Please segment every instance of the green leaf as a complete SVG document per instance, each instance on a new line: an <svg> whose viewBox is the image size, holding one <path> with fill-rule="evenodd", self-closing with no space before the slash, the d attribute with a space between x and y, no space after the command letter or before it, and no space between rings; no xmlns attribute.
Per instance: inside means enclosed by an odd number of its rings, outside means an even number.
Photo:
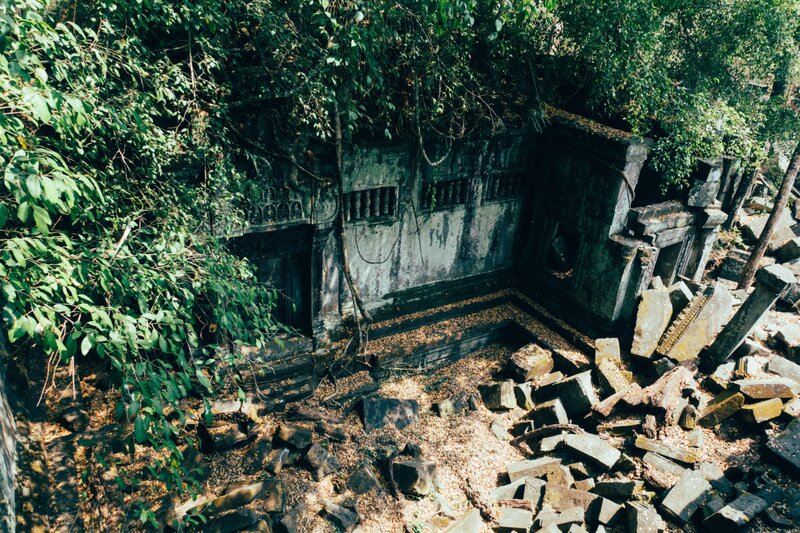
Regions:
<svg viewBox="0 0 800 533"><path fill-rule="evenodd" d="M92 348L94 343L92 337L86 334L81 342L80 347L81 353L86 356Z"/></svg>
<svg viewBox="0 0 800 533"><path fill-rule="evenodd" d="M2 229L5 225L8 219L8 209L5 203L0 203L0 229Z"/></svg>
<svg viewBox="0 0 800 533"><path fill-rule="evenodd" d="M142 416L136 416L134 424L134 437L137 442L142 443L146 441L147 437L147 433L146 422Z"/></svg>
<svg viewBox="0 0 800 533"><path fill-rule="evenodd" d="M31 106L34 118L42 122L49 122L51 119L50 109L45 98L30 88L25 86L22 91L23 95L23 100Z"/></svg>
<svg viewBox="0 0 800 533"><path fill-rule="evenodd" d="M23 202L19 204L17 211L17 218L23 223L27 223L30 215L30 211L31 205L27 202Z"/></svg>
<svg viewBox="0 0 800 533"><path fill-rule="evenodd" d="M32 198L37 199L41 194L42 190L39 178L36 174L30 174L26 180L26 186L29 194Z"/></svg>
<svg viewBox="0 0 800 533"><path fill-rule="evenodd" d="M48 233L52 221L48 212L43 208L39 206L33 206L33 210L35 223L38 229L44 233Z"/></svg>
<svg viewBox="0 0 800 533"><path fill-rule="evenodd" d="M211 391L213 390L212 385L210 381L203 371L199 369L196 370L196 375L200 384L204 386L207 390Z"/></svg>

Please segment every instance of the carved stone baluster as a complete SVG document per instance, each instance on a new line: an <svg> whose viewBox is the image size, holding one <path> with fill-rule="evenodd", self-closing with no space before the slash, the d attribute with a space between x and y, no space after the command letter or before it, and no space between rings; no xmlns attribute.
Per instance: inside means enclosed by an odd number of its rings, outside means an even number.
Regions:
<svg viewBox="0 0 800 533"><path fill-rule="evenodd" d="M360 191L354 191L352 194L354 198L353 211L353 219L358 221L361 217L361 195Z"/></svg>
<svg viewBox="0 0 800 533"><path fill-rule="evenodd" d="M389 187L384 187L380 189L380 215L385 216L389 214Z"/></svg>
<svg viewBox="0 0 800 533"><path fill-rule="evenodd" d="M347 193L343 195L342 203L344 211L345 221L348 222L351 220L352 213L352 209L350 208L352 199L352 193Z"/></svg>

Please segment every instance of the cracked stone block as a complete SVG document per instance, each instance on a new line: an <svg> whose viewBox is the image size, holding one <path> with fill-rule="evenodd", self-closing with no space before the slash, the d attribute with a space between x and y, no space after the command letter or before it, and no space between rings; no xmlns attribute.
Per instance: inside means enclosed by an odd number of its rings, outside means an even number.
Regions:
<svg viewBox="0 0 800 533"><path fill-rule="evenodd" d="M660 442L642 436L638 436L635 441L635 446L640 449L647 451L653 452L658 454L680 462L691 464L695 463L699 461L698 453L678 446L664 444Z"/></svg>
<svg viewBox="0 0 800 533"><path fill-rule="evenodd" d="M517 496L523 491L528 478L526 477L520 477L520 478L508 484L498 487L491 491L489 497L490 501L496 503L502 500L517 499Z"/></svg>
<svg viewBox="0 0 800 533"><path fill-rule="evenodd" d="M363 410L363 422L366 434L390 424L394 425L398 430L402 430L412 424L419 421L420 417L419 410L419 404L416 400L383 398L376 396L364 398L362 406Z"/></svg>
<svg viewBox="0 0 800 533"><path fill-rule="evenodd" d="M669 324L673 313L672 302L669 291L652 289L643 291L638 309L631 354L650 358L655 351L662 336Z"/></svg>
<svg viewBox="0 0 800 533"><path fill-rule="evenodd" d="M327 519L337 527L339 531L348 532L352 531L358 523L358 516L354 511L330 501L325 501L324 506L324 516Z"/></svg>
<svg viewBox="0 0 800 533"><path fill-rule="evenodd" d="M688 471L683 474L679 480L669 491L662 501L661 506L665 513L676 520L683 523L688 522L693 515L699 508L712 488L710 483L694 472Z"/></svg>
<svg viewBox="0 0 800 533"><path fill-rule="evenodd" d="M257 483L249 484L235 488L220 496L212 500L203 506L203 512L214 515L241 507L251 502L262 493L263 487L263 481Z"/></svg>
<svg viewBox="0 0 800 533"><path fill-rule="evenodd" d="M744 406L744 395L736 391L728 390L721 393L714 398L706 407L697 423L704 427L711 427L715 426L736 413Z"/></svg>
<svg viewBox="0 0 800 533"><path fill-rule="evenodd" d="M588 519L603 525L612 525L618 520L622 513L623 506L603 497L598 497L591 503L588 512L587 510Z"/></svg>
<svg viewBox="0 0 800 533"><path fill-rule="evenodd" d="M794 418L800 417L800 396L790 400L786 403L783 408L783 412L787 415Z"/></svg>
<svg viewBox="0 0 800 533"><path fill-rule="evenodd" d="M440 417L444 418L465 412L469 407L469 400L468 396L465 392L461 392L453 396L435 404L436 411Z"/></svg>
<svg viewBox="0 0 800 533"><path fill-rule="evenodd" d="M354 494L367 494L372 492L376 492L380 490L380 483L374 470L369 463L363 463L350 474L347 481L347 486Z"/></svg>
<svg viewBox="0 0 800 533"><path fill-rule="evenodd" d="M399 489L404 493L416 496L423 496L429 494L435 490L435 483L436 467L435 463L428 461L402 461L393 463L393 475L397 484Z"/></svg>
<svg viewBox="0 0 800 533"><path fill-rule="evenodd" d="M744 526L750 522L755 516L767 508L767 502L758 496L745 492L729 504L707 518L703 523L706 528L722 531L729 528L739 528Z"/></svg>
<svg viewBox="0 0 800 533"><path fill-rule="evenodd" d="M597 482L592 492L603 497L618 499L628 499L641 493L645 483L641 480L619 479L611 479Z"/></svg>
<svg viewBox="0 0 800 533"><path fill-rule="evenodd" d="M609 359L602 359L597 366L598 379L604 389L610 394L618 393L628 388L631 382L626 375L620 368L617 363Z"/></svg>
<svg viewBox="0 0 800 533"><path fill-rule="evenodd" d="M213 451L222 451L240 445L248 440L247 434L243 431L237 423L216 422L207 427L203 425L198 426L198 435L201 445L201 450L205 453L209 453Z"/></svg>
<svg viewBox="0 0 800 533"><path fill-rule="evenodd" d="M659 533L663 528L663 520L652 505L641 502L627 502L626 506L627 528L630 533Z"/></svg>
<svg viewBox="0 0 800 533"><path fill-rule="evenodd" d="M303 450L311 446L313 439L313 432L307 429L286 424L281 424L275 433L274 440L278 445L284 445L299 450Z"/></svg>
<svg viewBox="0 0 800 533"><path fill-rule="evenodd" d="M484 404L487 409L494 410L513 409L517 406L516 397L514 391L514 383L511 379L503 381L480 385L479 388Z"/></svg>
<svg viewBox="0 0 800 533"><path fill-rule="evenodd" d="M678 281L669 287L668 290L672 307L672 315L676 316L686 307L693 297L693 293L686 283L682 281Z"/></svg>
<svg viewBox="0 0 800 533"><path fill-rule="evenodd" d="M582 415L590 411L592 407L599 402L597 395L593 387L591 379L591 371L585 371L562 380L551 385L555 394L553 396L560 399L568 415Z"/></svg>
<svg viewBox="0 0 800 533"><path fill-rule="evenodd" d="M757 400L763 399L780 398L791 398L800 393L800 384L793 380L786 378L767 378L765 379L759 379L737 380L732 383L738 387L740 392L749 398Z"/></svg>
<svg viewBox="0 0 800 533"><path fill-rule="evenodd" d="M532 419L537 426L542 426L556 424L566 424L570 421L560 399L557 399L536 405L528 414L528 418Z"/></svg>
<svg viewBox="0 0 800 533"><path fill-rule="evenodd" d="M310 469L314 476L315 480L319 481L326 476L340 469L341 465L337 459L318 443L311 446L306 454L305 459Z"/></svg>
<svg viewBox="0 0 800 533"><path fill-rule="evenodd" d="M745 405L740 412L742 417L746 422L756 424L765 422L779 417L783 411L783 401L779 398L774 398L766 400L749 405Z"/></svg>
<svg viewBox="0 0 800 533"><path fill-rule="evenodd" d="M794 381L800 383L800 365L783 357L774 354L767 364L767 370L780 376Z"/></svg>
<svg viewBox="0 0 800 533"><path fill-rule="evenodd" d="M528 476L533 477L539 477L543 475L557 467L561 464L561 460L557 458L547 457L542 457L532 460L526 460L509 463L506 468L510 481L515 481L520 478Z"/></svg>
<svg viewBox="0 0 800 533"><path fill-rule="evenodd" d="M531 502L532 508L535 511L540 508L545 490L546 483L544 480L534 477L527 477L525 483L523 493L523 499L527 501Z"/></svg>

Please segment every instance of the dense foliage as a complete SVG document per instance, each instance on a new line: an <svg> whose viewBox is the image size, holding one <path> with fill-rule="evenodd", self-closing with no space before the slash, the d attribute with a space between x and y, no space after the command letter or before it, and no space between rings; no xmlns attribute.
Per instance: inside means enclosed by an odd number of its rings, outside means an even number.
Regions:
<svg viewBox="0 0 800 533"><path fill-rule="evenodd" d="M274 292L254 281L252 267L225 250L223 238L240 220L244 191L259 172L305 155L310 146L330 146L337 112L348 137L367 135L412 142L429 161L439 156L425 152L433 139L442 147L475 131L494 133L508 124L541 126L541 98L569 106L575 94L587 110L626 121L637 133L658 136L654 163L670 183L682 183L695 157L728 152L756 161L767 142L785 138L797 130L791 98L797 86L800 7L796 0L712 0L708 2L481 0L283 0L69 1L11 0L0 4L0 163L5 171L0 191L0 274L4 327L19 359L43 352L49 369L95 355L110 362L122 378L120 412L132 422L134 439L170 451L169 458L151 469L172 488L185 486L177 445L183 438L181 401L193 393L208 397L221 381L218 347L237 342L262 343L280 329L269 314Z"/></svg>

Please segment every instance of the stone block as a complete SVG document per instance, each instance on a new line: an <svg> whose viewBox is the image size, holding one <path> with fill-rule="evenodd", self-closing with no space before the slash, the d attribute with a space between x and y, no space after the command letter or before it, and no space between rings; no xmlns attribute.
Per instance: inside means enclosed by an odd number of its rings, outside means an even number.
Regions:
<svg viewBox="0 0 800 533"><path fill-rule="evenodd" d="M783 411L783 403L779 397L758 402L750 405L746 405L742 408L741 413L742 418L747 422L756 424L765 422L779 417Z"/></svg>
<svg viewBox="0 0 800 533"><path fill-rule="evenodd" d="M583 524L585 520L585 511L583 507L577 506L563 511L559 513L547 505L543 505L542 509L537 515L534 522L535 526L542 530L555 525L558 529L567 530L573 524Z"/></svg>
<svg viewBox="0 0 800 533"><path fill-rule="evenodd" d="M497 503L503 500L517 499L524 490L526 482L529 478L527 477L521 477L508 484L496 488L491 491L489 495L489 500L493 503Z"/></svg>
<svg viewBox="0 0 800 533"><path fill-rule="evenodd" d="M362 399L362 419L366 434L390 424L394 425L399 431L410 425L420 420L418 401L409 399L393 399L374 396Z"/></svg>
<svg viewBox="0 0 800 533"><path fill-rule="evenodd" d="M794 398L786 403L783 408L783 413L793 418L800 417L800 396Z"/></svg>
<svg viewBox="0 0 800 533"><path fill-rule="evenodd" d="M671 488L662 501L661 507L667 515L682 523L688 522L693 515L699 508L712 488L710 483L694 472L686 471L681 477L677 483Z"/></svg>
<svg viewBox="0 0 800 533"><path fill-rule="evenodd" d="M542 426L554 424L565 424L569 422L568 416L560 399L557 399L536 405L528 414L528 418L532 419L537 426Z"/></svg>
<svg viewBox="0 0 800 533"><path fill-rule="evenodd" d="M735 282L738 282L741 277L742 272L749 255L747 251L743 250L732 250L725 258L722 262L718 271L718 277L724 279Z"/></svg>
<svg viewBox="0 0 800 533"><path fill-rule="evenodd" d="M763 379L759 379L737 380L732 383L738 387L740 392L750 399L758 400L776 398L791 398L800 393L800 384L793 380L786 378L767 378Z"/></svg>
<svg viewBox="0 0 800 533"><path fill-rule="evenodd" d="M721 468L716 463L710 462L703 462L698 464L695 472L711 484L712 488L719 493L726 496L733 493L733 485L727 478Z"/></svg>
<svg viewBox="0 0 800 533"><path fill-rule="evenodd" d="M319 444L314 444L309 449L305 457L306 462L315 479L319 481L326 476L340 469L341 465L337 459Z"/></svg>
<svg viewBox="0 0 800 533"><path fill-rule="evenodd" d="M599 402L591 380L591 371L585 371L562 380L551 385L555 393L554 395L560 399L568 415L572 416L577 415L582 415L590 411L593 405Z"/></svg>
<svg viewBox="0 0 800 533"><path fill-rule="evenodd" d="M620 368L618 363L610 359L602 359L597 366L597 371L598 379L602 387L610 394L617 393L627 389L631 382Z"/></svg>
<svg viewBox="0 0 800 533"><path fill-rule="evenodd" d="M514 382L511 380L496 382L480 385L479 388L484 404L488 409L493 410L513 409L517 406L516 397L514 391Z"/></svg>
<svg viewBox="0 0 800 533"><path fill-rule="evenodd" d="M699 461L699 457L697 452L673 445L668 445L642 436L638 436L635 441L635 446L641 450L650 451L683 463L692 464Z"/></svg>
<svg viewBox="0 0 800 533"><path fill-rule="evenodd" d="M652 505L641 502L626 502L627 531L631 533L659 533L663 528L663 520Z"/></svg>
<svg viewBox="0 0 800 533"><path fill-rule="evenodd" d="M516 384L514 390L517 406L523 409L530 410L535 406L532 397L532 384L529 382L522 383Z"/></svg>
<svg viewBox="0 0 800 533"><path fill-rule="evenodd" d="M796 475L800 473L800 418L794 418L782 432L777 435L770 438L767 443L767 450L774 456L793 470Z"/></svg>
<svg viewBox="0 0 800 533"><path fill-rule="evenodd" d="M788 262L800 258L800 237L795 237L789 240L779 248L775 254L776 258L781 262Z"/></svg>
<svg viewBox="0 0 800 533"><path fill-rule="evenodd" d="M693 293L686 283L682 281L678 281L669 287L668 290L672 307L672 315L676 316L686 307L693 297Z"/></svg>
<svg viewBox="0 0 800 533"><path fill-rule="evenodd" d="M542 501L545 490L546 482L541 479L533 477L527 477L525 483L523 493L523 499L530 502L534 511L538 510Z"/></svg>
<svg viewBox="0 0 800 533"><path fill-rule="evenodd" d="M773 355L767 365L767 370L780 376L794 381L800 383L800 365L783 357L777 355Z"/></svg>
<svg viewBox="0 0 800 533"><path fill-rule="evenodd" d="M628 499L638 495L642 492L644 485L643 480L627 479L610 479L596 482L594 489L592 491L595 495L613 499Z"/></svg>
<svg viewBox="0 0 800 533"><path fill-rule="evenodd" d="M688 470L669 459L654 452L648 452L643 456L642 461L647 464L656 469L671 475L672 476L680 477Z"/></svg>
<svg viewBox="0 0 800 533"><path fill-rule="evenodd" d="M699 180L695 180L689 191L687 205L691 207L699 207L704 208L710 206L716 199L720 184L719 181L713 182L706 182Z"/></svg>
<svg viewBox="0 0 800 533"><path fill-rule="evenodd" d="M345 507L339 505L331 501L325 501L324 506L324 516L337 527L337 530L347 533L353 530L358 523L358 515L353 511Z"/></svg>
<svg viewBox="0 0 800 533"><path fill-rule="evenodd" d="M621 452L596 435L586 433L582 434L569 434L564 437L564 443L566 447L607 470L612 469L621 456Z"/></svg>
<svg viewBox="0 0 800 533"><path fill-rule="evenodd" d="M380 483L374 470L369 463L363 463L353 471L348 478L346 485L354 494L365 494L380 491Z"/></svg>
<svg viewBox="0 0 800 533"><path fill-rule="evenodd" d="M733 307L733 299L729 291L720 283L717 283L708 295L696 296L692 303L674 322L663 338L658 348L659 353L678 361L695 359L699 354L716 336L727 322ZM694 306L699 306L699 311L689 313L690 310L695 311Z"/></svg>
<svg viewBox="0 0 800 533"><path fill-rule="evenodd" d="M595 357L594 361L596 366L602 359L610 359L615 362L621 362L621 357L619 340L616 338L601 338L595 340Z"/></svg>
<svg viewBox="0 0 800 533"><path fill-rule="evenodd" d="M435 490L435 485L436 467L435 463L427 461L414 461L404 461L394 462L392 471L396 484L402 493L417 496L423 496L429 494Z"/></svg>
<svg viewBox="0 0 800 533"><path fill-rule="evenodd" d="M215 515L241 507L249 503L261 494L263 487L263 482L258 482L236 487L222 495L210 501L206 504L202 506L203 512L209 515Z"/></svg>
<svg viewBox="0 0 800 533"><path fill-rule="evenodd" d="M527 533L529 530L533 521L533 513L529 510L514 508L501 507L498 514L497 525L498 532L516 532Z"/></svg>
<svg viewBox="0 0 800 533"><path fill-rule="evenodd" d="M745 492L732 502L721 509L704 520L703 525L710 530L724 531L745 526L758 514L767 508L767 502L755 495Z"/></svg>
<svg viewBox="0 0 800 533"><path fill-rule="evenodd" d="M208 453L221 451L235 447L244 443L248 440L248 436L238 423L219 422L215 422L210 426L206 426L202 424L198 427L198 435L200 442L202 453Z"/></svg>
<svg viewBox="0 0 800 533"><path fill-rule="evenodd" d="M522 382L540 377L552 371L554 366L553 352L535 343L531 343L513 353L509 359L507 366L507 370L511 376L516 380Z"/></svg>
<svg viewBox="0 0 800 533"><path fill-rule="evenodd" d="M510 481L515 481L525 476L535 477L539 477L543 475L557 467L561 464L561 460L557 458L547 457L541 457L536 459L519 461L507 464L507 470Z"/></svg>
<svg viewBox="0 0 800 533"><path fill-rule="evenodd" d="M259 516L254 510L246 508L242 508L224 513L208 521L200 530L204 533L231 533L239 531L248 530L259 521Z"/></svg>
<svg viewBox="0 0 800 533"><path fill-rule="evenodd" d="M304 428L285 424L281 424L275 432L274 439L276 445L288 447L299 450L303 450L310 447L313 441L313 431Z"/></svg>
<svg viewBox="0 0 800 533"><path fill-rule="evenodd" d="M437 413L440 417L445 418L463 413L469 409L469 400L468 396L464 391L435 404L435 408Z"/></svg>
<svg viewBox="0 0 800 533"><path fill-rule="evenodd" d="M768 252L773 252L795 237L794 231L791 229L794 224L794 220L788 210L784 210L781 214L772 236L769 241L768 248ZM753 217L741 223L741 233L744 240L749 244L755 244L760 236L766 224L769 215L764 215Z"/></svg>
<svg viewBox="0 0 800 533"><path fill-rule="evenodd" d="M448 526L443 533L481 533L484 525L480 513L477 509L472 509Z"/></svg>
<svg viewBox="0 0 800 533"><path fill-rule="evenodd" d="M743 407L745 398L743 394L732 390L726 390L716 396L706 407L698 421L699 425L706 427L712 427L717 425L726 419L735 414Z"/></svg>
<svg viewBox="0 0 800 533"><path fill-rule="evenodd" d="M672 302L669 291L652 289L643 291L638 309L631 354L643 357L652 357L664 332L669 324L673 314Z"/></svg>
<svg viewBox="0 0 800 533"><path fill-rule="evenodd" d="M591 503L587 512L587 518L591 521L604 525L613 525L622 514L623 506L603 497L598 497Z"/></svg>

